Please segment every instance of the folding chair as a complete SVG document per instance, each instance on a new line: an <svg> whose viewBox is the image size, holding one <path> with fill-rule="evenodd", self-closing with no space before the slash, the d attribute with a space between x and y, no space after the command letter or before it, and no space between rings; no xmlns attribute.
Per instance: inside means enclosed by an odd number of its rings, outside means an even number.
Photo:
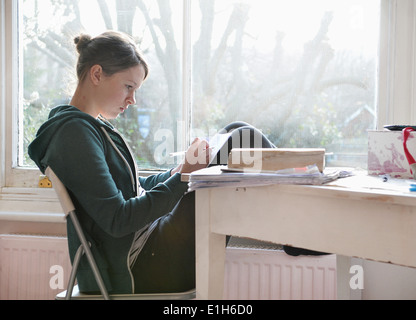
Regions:
<svg viewBox="0 0 416 320"><path fill-rule="evenodd" d="M66 188L49 166L46 170L46 175L50 180L64 211L66 219L70 217L75 229L81 243L75 255L69 280L67 290L57 295L55 299L60 300L81 299L90 300L103 299L107 300L114 299L121 299L125 300L129 299L140 300L174 300L191 299L195 298L195 290L179 293L144 294L125 294L109 295L92 253L81 226L76 215L76 210ZM81 257L85 254L92 270L96 281L102 295L94 295L84 294L79 291L78 287L75 283L77 271Z"/></svg>

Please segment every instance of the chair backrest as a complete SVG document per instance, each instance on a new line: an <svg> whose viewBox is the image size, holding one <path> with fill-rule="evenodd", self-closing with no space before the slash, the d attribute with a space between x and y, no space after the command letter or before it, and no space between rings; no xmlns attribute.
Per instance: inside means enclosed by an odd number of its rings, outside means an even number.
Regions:
<svg viewBox="0 0 416 320"><path fill-rule="evenodd" d="M71 212L75 211L75 207L68 193L66 188L63 184L50 167L47 167L45 173L52 183L52 187L53 187L58 197L62 207L66 216Z"/></svg>

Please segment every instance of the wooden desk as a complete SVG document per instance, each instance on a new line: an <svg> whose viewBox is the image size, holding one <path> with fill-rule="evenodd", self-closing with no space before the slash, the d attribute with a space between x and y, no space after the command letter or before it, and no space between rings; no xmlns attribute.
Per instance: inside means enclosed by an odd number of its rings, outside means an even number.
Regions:
<svg viewBox="0 0 416 320"><path fill-rule="evenodd" d="M326 186L277 185L263 187L198 189L196 192L196 287L198 299L221 299L223 294L225 251L225 235L245 237L333 253L343 256L356 257L407 266L416 267L416 194L408 192L409 181L395 181L383 182L379 177L370 177L361 175L338 180Z"/></svg>

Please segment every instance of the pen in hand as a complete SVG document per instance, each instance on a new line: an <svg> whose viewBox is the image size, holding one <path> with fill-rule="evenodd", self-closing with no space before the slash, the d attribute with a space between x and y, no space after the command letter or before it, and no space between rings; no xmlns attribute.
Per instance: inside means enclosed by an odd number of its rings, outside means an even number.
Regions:
<svg viewBox="0 0 416 320"><path fill-rule="evenodd" d="M186 154L186 151L179 151L181 152L177 152L171 153L168 155L171 157L177 157L182 156Z"/></svg>
<svg viewBox="0 0 416 320"><path fill-rule="evenodd" d="M177 157L184 156L186 153L186 151L181 151L177 152L174 152L169 154L170 157ZM209 149L208 147L209 152L210 152L214 149L210 147Z"/></svg>

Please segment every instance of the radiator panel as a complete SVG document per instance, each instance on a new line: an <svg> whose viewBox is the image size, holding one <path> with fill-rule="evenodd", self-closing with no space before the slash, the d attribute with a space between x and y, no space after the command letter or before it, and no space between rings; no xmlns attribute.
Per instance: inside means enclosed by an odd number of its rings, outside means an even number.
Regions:
<svg viewBox="0 0 416 320"><path fill-rule="evenodd" d="M282 251L233 248L228 248L226 256L224 298L232 300L330 300L336 299L336 259L335 255L329 255L316 257L310 256L305 256L295 257L289 256Z"/></svg>
<svg viewBox="0 0 416 320"><path fill-rule="evenodd" d="M70 270L70 264L66 238L56 237L16 235L0 235L0 300L47 300L54 299L55 295L66 287ZM51 288L50 281L54 280L53 276L58 276L57 272L50 274L51 266L61 266L63 271L59 274L63 276L63 287L56 289ZM59 281L53 281L53 287L60 286Z"/></svg>
<svg viewBox="0 0 416 320"><path fill-rule="evenodd" d="M290 257L280 250L266 250L239 248L227 248L226 256L224 292L224 298L228 300L302 300L325 300L336 299L336 260L335 255L331 255L319 257ZM20 235L0 235L0 300L52 300L58 292L65 291L71 267L69 258L66 238L62 237L30 236ZM54 274L50 273L51 267L56 265L63 267L63 288L51 289L50 282Z"/></svg>

